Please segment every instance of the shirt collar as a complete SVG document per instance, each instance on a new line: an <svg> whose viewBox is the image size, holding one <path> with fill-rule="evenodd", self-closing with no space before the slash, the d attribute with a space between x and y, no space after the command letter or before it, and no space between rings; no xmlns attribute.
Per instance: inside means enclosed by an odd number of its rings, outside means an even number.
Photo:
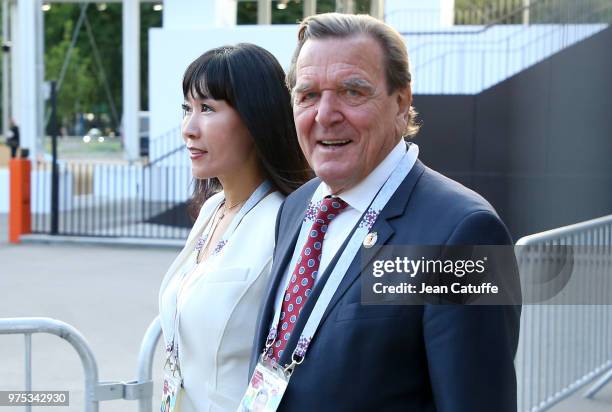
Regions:
<svg viewBox="0 0 612 412"><path fill-rule="evenodd" d="M361 213L364 213L380 189L384 184L403 157L408 149L405 141L402 139L398 143L378 166L365 178L353 187L339 194L339 197L345 201L348 205ZM311 198L313 203L319 202L326 196L331 194L329 187L322 181Z"/></svg>

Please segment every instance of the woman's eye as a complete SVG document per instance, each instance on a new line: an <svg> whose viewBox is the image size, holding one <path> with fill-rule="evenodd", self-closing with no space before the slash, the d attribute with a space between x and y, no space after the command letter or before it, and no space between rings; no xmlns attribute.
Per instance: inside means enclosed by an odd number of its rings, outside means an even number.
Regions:
<svg viewBox="0 0 612 412"><path fill-rule="evenodd" d="M201 110L203 113L210 112L214 111L211 106L210 106L206 104L202 104L201 106Z"/></svg>
<svg viewBox="0 0 612 412"><path fill-rule="evenodd" d="M183 118L184 117L191 112L191 108L186 104L182 104L181 106L183 114Z"/></svg>
<svg viewBox="0 0 612 412"><path fill-rule="evenodd" d="M356 97L360 96L360 92L358 90L352 89L346 89L345 92L347 96L352 97Z"/></svg>

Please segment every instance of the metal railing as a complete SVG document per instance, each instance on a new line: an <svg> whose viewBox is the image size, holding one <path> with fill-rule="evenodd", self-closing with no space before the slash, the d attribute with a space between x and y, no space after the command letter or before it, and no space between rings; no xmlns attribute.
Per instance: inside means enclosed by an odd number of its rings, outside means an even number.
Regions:
<svg viewBox="0 0 612 412"><path fill-rule="evenodd" d="M118 381L102 382L98 381L98 367L93 353L89 345L81 333L72 326L59 320L47 318L0 318L0 335L11 335L20 334L25 336L25 391L32 391L32 348L31 335L37 333L46 333L55 335L65 340L73 347L80 357L84 373L84 412L98 412L100 401L116 400L120 399L140 401L138 407L140 412L151 412L153 408L152 398L153 394L153 376L152 371L155 352L161 333L159 319L155 318L148 328L142 341L138 359L137 380L125 382ZM26 411L31 411L31 405L26 405Z"/></svg>
<svg viewBox="0 0 612 412"><path fill-rule="evenodd" d="M93 354L87 342L80 332L70 325L57 320L46 318L0 318L0 335L19 334L24 335L25 341L25 391L32 391L32 345L31 338L32 334L41 333L46 333L55 335L65 340L75 349L79 356L82 364L85 377L85 412L98 412L98 401L96 398L98 379L98 368ZM27 411L31 411L31 406L26 406Z"/></svg>
<svg viewBox="0 0 612 412"><path fill-rule="evenodd" d="M142 341L138 357L137 383L153 382L153 371L154 357L162 332L159 317L156 317L149 326ZM153 409L152 396L147 397L143 397L139 399L139 412L151 412Z"/></svg>
<svg viewBox="0 0 612 412"><path fill-rule="evenodd" d="M58 206L55 210L52 206L51 187L51 165L46 163L34 165L32 169L31 190L32 225L33 233L70 236L147 238L184 240L188 234L191 222L186 214L184 205L191 197L191 189L192 177L190 168L181 164L141 164L77 162L62 162L58 164L59 175ZM57 210L57 232L53 232L52 220L54 211ZM181 152L182 157L187 157Z"/></svg>
<svg viewBox="0 0 612 412"><path fill-rule="evenodd" d="M185 146L183 140L180 125L159 136L149 140L149 163L160 163L166 159L171 159L173 164L175 165L180 162L189 167L188 156L175 156L176 153L184 152Z"/></svg>
<svg viewBox="0 0 612 412"><path fill-rule="evenodd" d="M521 321L521 333L516 361L518 384L519 412L537 412L546 410L569 396L612 367L612 305L604 304L600 301L585 305L563 303L563 295L555 304L542 303L523 306ZM603 278L608 280L612 272L612 215L524 237L517 242L517 259L522 273L529 273L529 250L534 249L541 251L557 247L570 246L580 248L590 248L596 252L592 257L573 259L573 274L580 282ZM598 385L587 394L591 396L607 382L605 375ZM602 294L611 286L607 285L599 285ZM590 285L591 289L597 290L598 285ZM612 378L612 372L608 372L607 379ZM585 300L589 300L590 296L584 296Z"/></svg>
<svg viewBox="0 0 612 412"><path fill-rule="evenodd" d="M612 21L612 2L605 0L531 0L529 7L521 7L482 26L459 26L446 30L401 30L401 34L405 37L411 62L411 69L414 79L413 94L473 94L478 93L549 57L565 48L599 32L609 26ZM512 23L527 13L529 17L529 25Z"/></svg>
<svg viewBox="0 0 612 412"><path fill-rule="evenodd" d="M185 210L192 193L192 178L190 164L180 132L180 128L176 128L150 141L149 152L150 157L141 162L103 161L58 161L57 197L53 196L52 162L37 163L32 167L31 190L31 200L33 233L69 236L99 237L145 238L183 240L187 237L192 223Z"/></svg>

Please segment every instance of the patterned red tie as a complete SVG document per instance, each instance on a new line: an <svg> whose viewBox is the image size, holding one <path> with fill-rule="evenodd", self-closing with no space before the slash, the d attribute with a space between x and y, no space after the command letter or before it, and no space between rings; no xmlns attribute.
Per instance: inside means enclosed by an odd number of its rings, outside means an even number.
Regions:
<svg viewBox="0 0 612 412"><path fill-rule="evenodd" d="M301 310L311 292L317 275L322 252L322 243L329 224L339 213L347 207L347 203L337 197L325 197L321 203L315 217L304 246L299 257L284 296L279 323L276 329L276 339L273 345L272 357L278 362L286 346Z"/></svg>

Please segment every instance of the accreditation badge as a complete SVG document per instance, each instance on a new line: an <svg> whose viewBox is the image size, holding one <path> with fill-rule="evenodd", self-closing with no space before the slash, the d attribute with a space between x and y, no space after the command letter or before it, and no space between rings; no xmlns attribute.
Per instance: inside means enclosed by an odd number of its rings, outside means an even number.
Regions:
<svg viewBox="0 0 612 412"><path fill-rule="evenodd" d="M275 412L279 405L289 382L289 375L280 367L266 356L262 355L251 378L249 385L236 412Z"/></svg>
<svg viewBox="0 0 612 412"><path fill-rule="evenodd" d="M171 345L166 348L166 354L167 358L164 367L164 377L160 412L179 412L181 399L183 392L182 378L181 375L177 360L176 352L174 352L174 345Z"/></svg>
<svg viewBox="0 0 612 412"><path fill-rule="evenodd" d="M183 392L182 383L181 379L174 376L169 371L164 373L164 379L160 412L180 412L180 403Z"/></svg>

